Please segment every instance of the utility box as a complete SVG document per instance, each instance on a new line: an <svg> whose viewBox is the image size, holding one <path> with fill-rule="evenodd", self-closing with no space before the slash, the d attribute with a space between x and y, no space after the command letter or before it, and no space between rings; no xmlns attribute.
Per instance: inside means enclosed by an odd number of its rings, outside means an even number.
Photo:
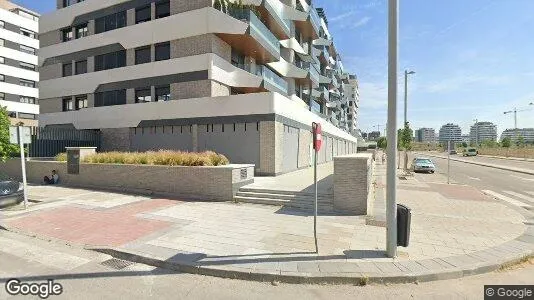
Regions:
<svg viewBox="0 0 534 300"><path fill-rule="evenodd" d="M96 153L96 147L66 147L67 157L67 174L79 174L80 163L85 156L90 155Z"/></svg>
<svg viewBox="0 0 534 300"><path fill-rule="evenodd" d="M409 243L410 232L411 222L411 209L406 206L401 204L397 204L397 246L408 247Z"/></svg>

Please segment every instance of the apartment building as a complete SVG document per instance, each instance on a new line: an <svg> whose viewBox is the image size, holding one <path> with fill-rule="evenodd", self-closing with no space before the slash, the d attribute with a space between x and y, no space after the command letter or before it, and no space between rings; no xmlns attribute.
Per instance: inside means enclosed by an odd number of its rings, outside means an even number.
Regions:
<svg viewBox="0 0 534 300"><path fill-rule="evenodd" d="M12 125L22 124L28 126L37 126L37 116L39 112L38 100L39 96L38 88L39 76L37 69L38 62L37 51L39 48L39 41L37 37L39 15L29 10L5 0L0 0L0 106L6 107L9 114Z"/></svg>
<svg viewBox="0 0 534 300"><path fill-rule="evenodd" d="M469 141L472 143L477 143L479 144L485 141L497 141L497 126L491 122L477 122L470 127Z"/></svg>
<svg viewBox="0 0 534 300"><path fill-rule="evenodd" d="M447 123L440 128L439 133L439 142L446 142L450 141L457 142L462 142L462 132L460 127L456 124L451 123Z"/></svg>
<svg viewBox="0 0 534 300"><path fill-rule="evenodd" d="M516 142L517 141L519 136L523 137L523 141L526 143L534 143L534 128L520 128L516 129L507 129L502 132L500 139L501 141L505 138L510 138L512 142Z"/></svg>
<svg viewBox="0 0 534 300"><path fill-rule="evenodd" d="M416 142L427 143L435 143L436 141L436 136L434 128L421 128L415 131L415 140Z"/></svg>
<svg viewBox="0 0 534 300"><path fill-rule="evenodd" d="M234 163L254 163L258 174L274 175L309 166L312 161L311 122L321 122L323 131L323 146L319 155L319 162L331 161L333 156L356 152L357 140L346 125L349 96L345 91L351 79L344 69L325 20L309 0L247 0L241 5L220 0L99 0L69 1L57 1L57 10L41 17L39 62L41 78L40 89L40 126L97 130L102 133L102 150L141 151L159 149L179 149L189 151L213 150L225 154ZM354 75L352 85L358 85Z"/></svg>

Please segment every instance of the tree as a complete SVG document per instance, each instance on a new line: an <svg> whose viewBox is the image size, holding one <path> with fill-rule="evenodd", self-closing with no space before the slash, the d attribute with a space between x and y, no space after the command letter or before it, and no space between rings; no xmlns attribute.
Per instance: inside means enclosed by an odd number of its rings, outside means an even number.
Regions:
<svg viewBox="0 0 534 300"><path fill-rule="evenodd" d="M18 153L18 149L16 145L10 144L9 139L9 130L10 122L7 111L5 107L0 106L0 161L5 161L9 157L13 156L14 154Z"/></svg>
<svg viewBox="0 0 534 300"><path fill-rule="evenodd" d="M511 145L511 139L509 137L505 137L501 142L501 146L505 148L509 148Z"/></svg>
<svg viewBox="0 0 534 300"><path fill-rule="evenodd" d="M523 136L521 135L519 135L516 143L518 145L516 146L523 147L525 142Z"/></svg>
<svg viewBox="0 0 534 300"><path fill-rule="evenodd" d="M467 142L462 142L462 147L467 148L468 146Z"/></svg>
<svg viewBox="0 0 534 300"><path fill-rule="evenodd" d="M484 140L483 142L482 140L481 146L488 148L493 148L497 146L497 145L496 141L492 140Z"/></svg>
<svg viewBox="0 0 534 300"><path fill-rule="evenodd" d="M386 137L380 137L377 142L378 149L379 148L385 150L387 147L387 141Z"/></svg>
<svg viewBox="0 0 534 300"><path fill-rule="evenodd" d="M406 122L404 128L399 130L399 132L398 145L399 149L403 149L405 152L404 165L404 169L407 170L408 168L408 151L412 149L413 132L410 128L408 122Z"/></svg>

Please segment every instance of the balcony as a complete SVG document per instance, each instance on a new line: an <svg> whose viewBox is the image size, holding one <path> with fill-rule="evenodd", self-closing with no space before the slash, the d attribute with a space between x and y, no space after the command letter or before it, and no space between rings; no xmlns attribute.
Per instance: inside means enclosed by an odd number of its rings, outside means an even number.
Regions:
<svg viewBox="0 0 534 300"><path fill-rule="evenodd" d="M259 63L263 63L280 60L280 45L278 39L257 16L254 12L249 9L229 8L227 14L241 21L249 24L249 27L245 35L220 34L221 38L231 45L235 49L244 54L255 58Z"/></svg>
<svg viewBox="0 0 534 300"><path fill-rule="evenodd" d="M284 5L280 1L276 0L265 0L264 5L265 9L269 12L269 16L267 18L267 22L270 26L275 34L281 39L285 39L289 38L290 34L291 34L290 27L291 22L285 18L283 13Z"/></svg>
<svg viewBox="0 0 534 300"><path fill-rule="evenodd" d="M286 95L288 94L288 83L280 76L266 66L257 66L257 75L261 76L264 80L263 84L266 89L269 90L281 93L281 94Z"/></svg>
<svg viewBox="0 0 534 300"><path fill-rule="evenodd" d="M311 81L314 88L319 86L320 75L318 71L317 70L315 65L310 65L309 68L310 73L309 78Z"/></svg>
<svg viewBox="0 0 534 300"><path fill-rule="evenodd" d="M304 37L311 37L312 40L318 39L321 27L321 20L316 10L313 6L308 4L303 1L297 1L297 9L309 13L309 17L305 21L295 20L295 27L301 32Z"/></svg>

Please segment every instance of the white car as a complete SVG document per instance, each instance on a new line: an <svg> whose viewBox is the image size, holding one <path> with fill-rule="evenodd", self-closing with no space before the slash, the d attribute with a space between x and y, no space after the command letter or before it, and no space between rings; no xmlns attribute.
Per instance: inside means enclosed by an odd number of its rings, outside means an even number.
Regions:
<svg viewBox="0 0 534 300"><path fill-rule="evenodd" d="M418 157L414 159L412 163L413 171L416 172L423 172L434 173L436 169L436 168L433 162L428 158L422 158Z"/></svg>

